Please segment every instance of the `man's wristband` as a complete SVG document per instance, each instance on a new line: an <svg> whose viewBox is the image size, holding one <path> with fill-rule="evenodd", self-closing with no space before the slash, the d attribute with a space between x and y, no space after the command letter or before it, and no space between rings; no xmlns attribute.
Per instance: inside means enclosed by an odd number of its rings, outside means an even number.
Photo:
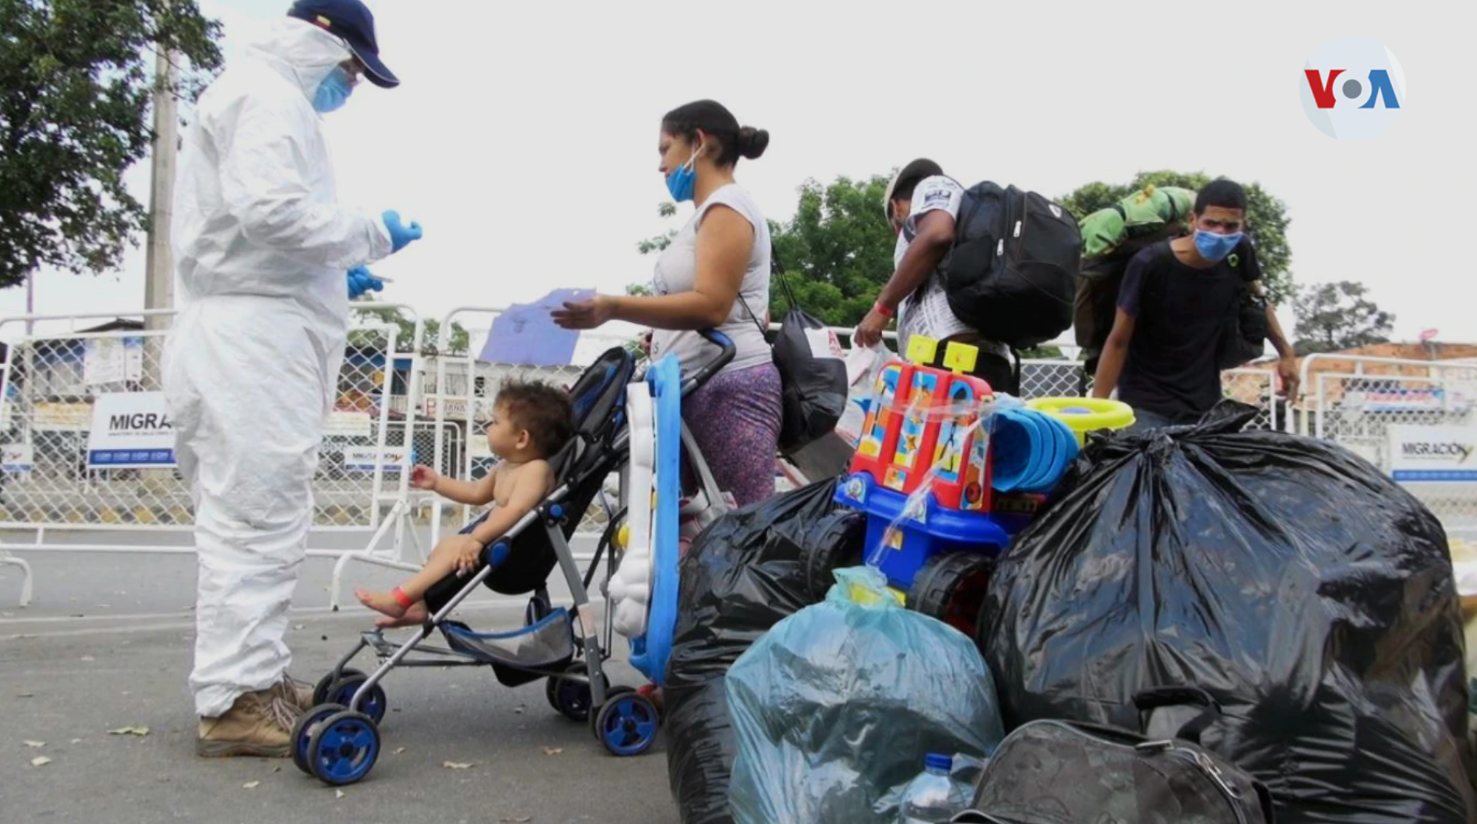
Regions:
<svg viewBox="0 0 1477 824"><path fill-rule="evenodd" d="M874 302L873 311L885 318L893 318L895 314L894 310L887 307L879 301Z"/></svg>

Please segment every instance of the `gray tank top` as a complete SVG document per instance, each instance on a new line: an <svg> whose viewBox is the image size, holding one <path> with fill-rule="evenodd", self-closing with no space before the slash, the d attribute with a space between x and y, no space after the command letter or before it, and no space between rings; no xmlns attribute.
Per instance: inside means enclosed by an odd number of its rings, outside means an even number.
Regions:
<svg viewBox="0 0 1477 824"><path fill-rule="evenodd" d="M725 322L717 328L736 345L736 355L723 371L734 371L772 362L772 353L760 330L769 304L771 239L767 223L749 194L737 184L730 184L714 191L657 259L652 286L656 294L663 295L692 291L695 281L697 234L704 216L714 205L723 204L747 219L754 228L754 241L739 292ZM693 331L653 330L652 360L675 352L685 374L690 374L716 357L718 349ZM759 315L758 322L750 315L749 308Z"/></svg>

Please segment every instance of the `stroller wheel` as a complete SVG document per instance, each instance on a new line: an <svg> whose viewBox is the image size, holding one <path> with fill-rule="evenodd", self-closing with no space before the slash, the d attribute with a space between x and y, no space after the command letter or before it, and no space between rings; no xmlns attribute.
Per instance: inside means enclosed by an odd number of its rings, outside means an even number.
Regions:
<svg viewBox="0 0 1477 824"><path fill-rule="evenodd" d="M349 707L362 685L368 680L367 676L361 673L346 676L334 683L328 692L326 703L341 705L345 708ZM387 710L387 697L380 684L376 683L369 691L360 703L359 710L369 717L377 724L382 722Z"/></svg>
<svg viewBox="0 0 1477 824"><path fill-rule="evenodd" d="M589 720L593 701L590 687L588 683L551 677L547 679L546 696L551 707L571 720L578 722L585 722ZM583 663L574 663L567 668L566 672L587 677L588 667ZM602 674L607 696L610 690L608 679Z"/></svg>
<svg viewBox="0 0 1477 824"><path fill-rule="evenodd" d="M316 684L313 695L313 703L316 705L328 703L329 692L335 680L342 680L354 676L365 676L363 672L357 669L345 667L337 676L331 671L323 676Z"/></svg>
<svg viewBox="0 0 1477 824"><path fill-rule="evenodd" d="M293 763L304 773L311 776L313 772L308 757L308 748L311 735L323 721L332 716L345 711L346 707L336 704L321 704L313 707L299 717L291 733Z"/></svg>
<svg viewBox="0 0 1477 824"><path fill-rule="evenodd" d="M354 783L362 779L371 770L377 759L381 745L380 736L373 720L363 713L343 711L327 717L310 735L307 751L307 756L313 775L326 784L337 786Z"/></svg>
<svg viewBox="0 0 1477 824"><path fill-rule="evenodd" d="M608 752L619 757L628 757L642 754L654 743L659 727L659 718L656 708L647 697L629 691L621 691L602 706L596 718L594 726L595 733Z"/></svg>
<svg viewBox="0 0 1477 824"><path fill-rule="evenodd" d="M599 710L612 703L619 697L630 694L635 694L637 690L628 686L623 685L608 688L606 694L607 699L605 704L595 709ZM599 720L599 712L592 712L588 719L589 728L595 740L603 742L603 736Z"/></svg>

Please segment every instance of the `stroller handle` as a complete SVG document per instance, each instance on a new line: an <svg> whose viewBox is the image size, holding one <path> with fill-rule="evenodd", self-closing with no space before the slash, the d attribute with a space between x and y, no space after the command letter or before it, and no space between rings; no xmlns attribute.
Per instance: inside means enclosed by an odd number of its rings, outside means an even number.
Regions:
<svg viewBox="0 0 1477 824"><path fill-rule="evenodd" d="M713 360L703 366L683 382L683 395L705 383L715 374L732 361L736 353L736 347L730 338L717 330L709 328L698 332L703 338L720 347L721 351Z"/></svg>

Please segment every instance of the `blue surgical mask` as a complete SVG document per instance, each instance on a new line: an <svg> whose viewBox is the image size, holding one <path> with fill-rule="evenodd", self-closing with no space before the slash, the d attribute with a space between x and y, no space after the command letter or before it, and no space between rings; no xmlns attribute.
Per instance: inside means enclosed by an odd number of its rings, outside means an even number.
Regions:
<svg viewBox="0 0 1477 824"><path fill-rule="evenodd" d="M1194 236L1197 249L1200 255L1207 261L1218 262L1228 256L1242 239L1243 233L1239 232L1229 235L1225 235L1197 230Z"/></svg>
<svg viewBox="0 0 1477 824"><path fill-rule="evenodd" d="M340 66L336 66L322 81L316 91L313 103L314 109L320 113L325 114L335 111L343 106L351 94L353 89L348 73Z"/></svg>
<svg viewBox="0 0 1477 824"><path fill-rule="evenodd" d="M695 172L695 161L701 149L700 145L693 153L690 159L682 166L667 175L666 180L667 187L674 200L679 203L692 200L694 196Z"/></svg>

